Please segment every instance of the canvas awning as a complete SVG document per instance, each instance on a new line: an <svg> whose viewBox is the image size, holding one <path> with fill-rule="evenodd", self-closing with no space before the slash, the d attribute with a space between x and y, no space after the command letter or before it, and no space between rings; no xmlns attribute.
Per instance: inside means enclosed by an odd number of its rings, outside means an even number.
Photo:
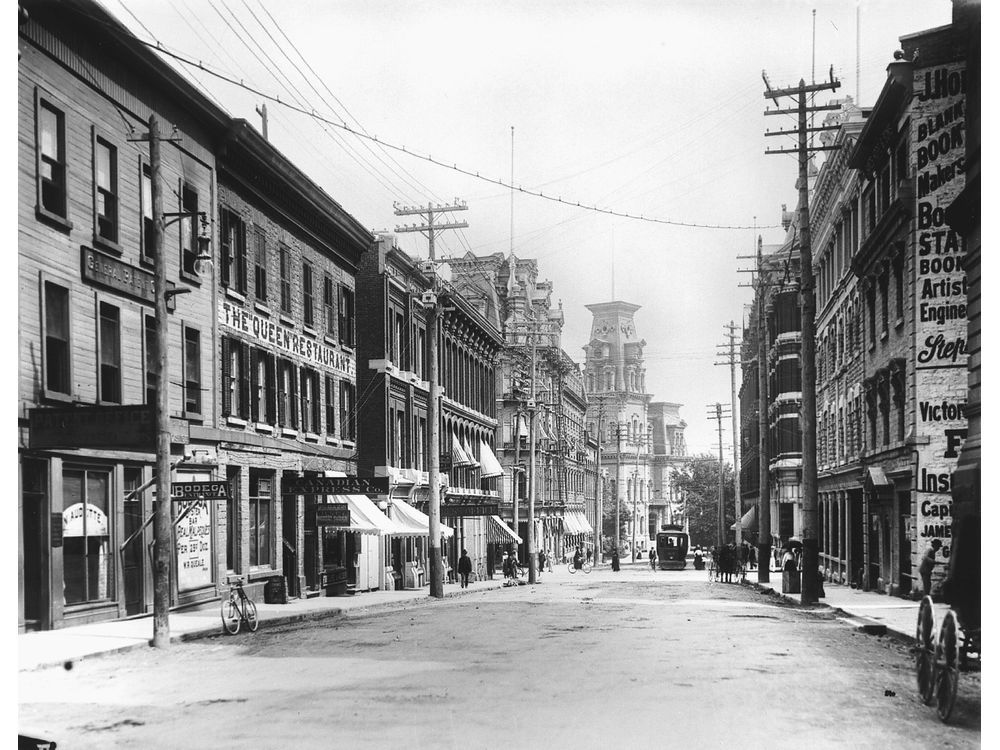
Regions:
<svg viewBox="0 0 1000 750"><path fill-rule="evenodd" d="M564 534L575 535L588 534L594 531L584 514L578 511L568 511L563 515L564 529Z"/></svg>
<svg viewBox="0 0 1000 750"><path fill-rule="evenodd" d="M581 533L586 534L590 534L594 532L594 530L589 521L584 513L578 512L576 515L581 528Z"/></svg>
<svg viewBox="0 0 1000 750"><path fill-rule="evenodd" d="M480 467L480 462L476 459L475 454L467 438L462 442L462 447L470 462L473 467Z"/></svg>
<svg viewBox="0 0 1000 750"><path fill-rule="evenodd" d="M383 533L392 533L398 528L377 507L366 495L332 495L333 501L347 504L350 512L351 523L349 530L357 533L377 535Z"/></svg>
<svg viewBox="0 0 1000 750"><path fill-rule="evenodd" d="M486 478L503 476L503 468L490 447L485 441L480 440L480 447L481 477Z"/></svg>
<svg viewBox="0 0 1000 750"><path fill-rule="evenodd" d="M401 536L429 536L429 517L401 499L394 499L389 507L390 516L398 525L407 529L406 533L396 533ZM455 530L442 523L440 525L442 536L449 537L453 536Z"/></svg>
<svg viewBox="0 0 1000 750"><path fill-rule="evenodd" d="M521 538L497 515L487 516L487 526L486 531L487 541L491 543L503 544L514 543L518 544L522 543Z"/></svg>
<svg viewBox="0 0 1000 750"><path fill-rule="evenodd" d="M741 529L745 531L757 531L757 506L754 505L741 517L740 524ZM736 530L736 522L730 526L730 530Z"/></svg>
<svg viewBox="0 0 1000 750"><path fill-rule="evenodd" d="M456 435L452 432L452 455L453 467L459 468L463 467L472 466L474 462L470 458L466 453Z"/></svg>

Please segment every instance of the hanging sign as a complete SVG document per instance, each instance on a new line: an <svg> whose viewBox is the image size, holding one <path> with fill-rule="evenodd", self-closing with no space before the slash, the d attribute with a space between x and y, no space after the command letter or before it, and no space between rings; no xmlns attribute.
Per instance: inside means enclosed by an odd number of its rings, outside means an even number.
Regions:
<svg viewBox="0 0 1000 750"><path fill-rule="evenodd" d="M228 482L222 481L188 481L186 482L172 482L171 487L171 493L173 501L192 500L229 500Z"/></svg>

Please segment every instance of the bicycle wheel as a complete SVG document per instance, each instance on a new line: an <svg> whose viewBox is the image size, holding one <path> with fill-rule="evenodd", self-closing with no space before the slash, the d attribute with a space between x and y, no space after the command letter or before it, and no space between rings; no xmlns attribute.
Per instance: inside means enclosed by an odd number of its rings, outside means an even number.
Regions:
<svg viewBox="0 0 1000 750"><path fill-rule="evenodd" d="M567 568L570 574L574 574L575 570L574 566L572 562L571 562L567 564Z"/></svg>
<svg viewBox="0 0 1000 750"><path fill-rule="evenodd" d="M586 563L583 563L583 572L587 574L591 572L592 568L592 564L588 562L584 562Z"/></svg>
<svg viewBox="0 0 1000 750"><path fill-rule="evenodd" d="M241 621L240 614L234 597L231 593L230 596L223 598L220 603L220 611L224 628L229 634L235 634L239 632Z"/></svg>
<svg viewBox="0 0 1000 750"><path fill-rule="evenodd" d="M258 618L256 605L251 599L244 597L243 601L245 606L244 615L251 632L256 632L259 626L259 622Z"/></svg>
<svg viewBox="0 0 1000 750"><path fill-rule="evenodd" d="M919 696L925 705L930 705L933 699L934 689L935 652L934 635L934 616L931 598L925 595L919 606L916 631L916 672Z"/></svg>
<svg viewBox="0 0 1000 750"><path fill-rule="evenodd" d="M957 620L953 611L949 610L945 616L938 639L935 655L935 685L937 696L937 713L942 722L947 722L953 710L957 694L958 680L958 645Z"/></svg>

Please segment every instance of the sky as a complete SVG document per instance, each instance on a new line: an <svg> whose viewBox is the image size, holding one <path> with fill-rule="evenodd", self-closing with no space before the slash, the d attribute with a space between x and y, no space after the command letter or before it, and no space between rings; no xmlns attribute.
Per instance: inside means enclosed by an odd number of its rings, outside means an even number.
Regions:
<svg viewBox="0 0 1000 750"><path fill-rule="evenodd" d="M484 2L345 0L101 0L137 36L262 92L410 152L382 146L276 102L267 102L269 140L361 223L376 232L416 222L416 217L395 217L392 206L464 201L469 209L453 214L470 227L440 234L439 257L509 253L538 260L539 278L553 281L552 304L564 306L563 348L581 363L593 320L584 305L618 299L641 305L634 322L646 345L647 388L657 401L681 402L689 453L717 452L718 438L707 405L731 402L729 366L715 366L730 320L741 326L751 295L743 269L757 234L767 243L782 242L781 209L795 207L796 157L763 153L783 140L762 133L795 126L789 117L765 117L763 69L774 87L828 79L831 66L842 87L835 93L870 107L879 94L899 36L950 23L950 0L795 1L757 0ZM229 113L260 127L261 96L185 64L173 61ZM397 243L413 256L427 257L426 241L420 233L399 233ZM453 166L573 204L546 200L459 172ZM576 202L621 213L701 226L682 226L610 215L577 207ZM726 421L722 438L731 462L731 431ZM449 166L434 165L413 155L426 155Z"/></svg>

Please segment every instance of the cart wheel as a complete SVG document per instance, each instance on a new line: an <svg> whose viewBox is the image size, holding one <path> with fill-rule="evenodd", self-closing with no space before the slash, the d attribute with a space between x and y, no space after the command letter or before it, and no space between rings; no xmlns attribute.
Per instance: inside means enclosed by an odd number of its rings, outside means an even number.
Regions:
<svg viewBox="0 0 1000 750"><path fill-rule="evenodd" d="M958 660L958 645L957 620L953 611L949 610L946 615L942 624L935 653L936 689L938 698L937 712L943 723L948 721L953 710L957 694L959 669Z"/></svg>
<svg viewBox="0 0 1000 750"><path fill-rule="evenodd" d="M916 657L916 671L919 695L925 705L930 705L933 699L934 687L934 614L932 601L929 596L925 596L921 601L918 612L916 635L917 646Z"/></svg>

